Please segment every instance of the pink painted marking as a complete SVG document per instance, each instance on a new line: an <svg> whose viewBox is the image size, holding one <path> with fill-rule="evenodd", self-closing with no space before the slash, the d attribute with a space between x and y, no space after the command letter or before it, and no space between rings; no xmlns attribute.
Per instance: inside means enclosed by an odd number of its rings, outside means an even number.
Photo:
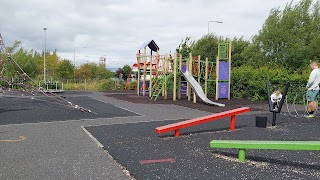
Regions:
<svg viewBox="0 0 320 180"><path fill-rule="evenodd" d="M168 158L170 159L161 159L147 160L141 160L139 161L141 165L146 164L157 163L168 162L172 163L177 161L176 160L172 158Z"/></svg>

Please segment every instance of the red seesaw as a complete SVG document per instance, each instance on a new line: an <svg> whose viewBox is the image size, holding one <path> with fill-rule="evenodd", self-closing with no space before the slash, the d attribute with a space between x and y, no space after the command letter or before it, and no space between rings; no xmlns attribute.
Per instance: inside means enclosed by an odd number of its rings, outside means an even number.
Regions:
<svg viewBox="0 0 320 180"><path fill-rule="evenodd" d="M175 137L179 137L180 135L180 129L185 128L192 126L198 125L204 123L211 121L216 120L227 117L231 117L230 124L230 130L232 131L235 129L236 115L250 111L250 108L248 107L241 107L243 108L239 108L227 111L214 114L197 118L180 122L175 123L162 126L155 128L156 133L160 134L163 133L173 131L175 131L174 135Z"/></svg>

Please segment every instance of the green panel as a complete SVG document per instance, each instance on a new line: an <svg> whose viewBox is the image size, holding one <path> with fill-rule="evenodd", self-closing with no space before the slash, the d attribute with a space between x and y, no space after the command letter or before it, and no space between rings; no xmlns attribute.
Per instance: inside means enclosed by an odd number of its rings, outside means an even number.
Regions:
<svg viewBox="0 0 320 180"><path fill-rule="evenodd" d="M240 140L214 140L210 142L210 147L213 148L228 148L247 149L263 149L284 150L320 150L320 141L260 141Z"/></svg>
<svg viewBox="0 0 320 180"><path fill-rule="evenodd" d="M161 74L157 74L157 75L154 79L153 85L152 89L153 89L150 100L152 100L156 101L156 100L159 96L162 90L164 83L164 79L165 75Z"/></svg>
<svg viewBox="0 0 320 180"><path fill-rule="evenodd" d="M160 95L165 85L165 83L167 83L169 79L173 78L173 73L171 73L167 75L162 74L158 75L154 78L153 91L150 100L152 100L156 101L157 99Z"/></svg>
<svg viewBox="0 0 320 180"><path fill-rule="evenodd" d="M228 44L230 44L226 42L224 43L219 43L218 46L218 57L220 60L223 59L228 59Z"/></svg>

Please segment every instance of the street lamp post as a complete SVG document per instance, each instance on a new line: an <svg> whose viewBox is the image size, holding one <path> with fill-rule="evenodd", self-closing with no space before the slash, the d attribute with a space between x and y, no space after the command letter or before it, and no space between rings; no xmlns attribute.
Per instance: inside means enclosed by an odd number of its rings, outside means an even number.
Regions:
<svg viewBox="0 0 320 180"><path fill-rule="evenodd" d="M208 21L208 35L209 33L209 28L210 26L209 27L210 22L220 23L224 23L220 21Z"/></svg>
<svg viewBox="0 0 320 180"><path fill-rule="evenodd" d="M74 82L75 80L75 73L76 69L75 60L75 49L74 51L74 63L73 61L74 69Z"/></svg>
<svg viewBox="0 0 320 180"><path fill-rule="evenodd" d="M43 28L44 30L44 83L46 83L46 32L47 28Z"/></svg>

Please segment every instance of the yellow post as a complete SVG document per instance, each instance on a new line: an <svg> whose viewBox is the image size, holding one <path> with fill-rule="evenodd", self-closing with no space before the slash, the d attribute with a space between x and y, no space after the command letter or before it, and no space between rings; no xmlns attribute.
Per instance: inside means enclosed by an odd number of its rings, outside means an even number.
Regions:
<svg viewBox="0 0 320 180"><path fill-rule="evenodd" d="M196 95L194 87L193 90L193 103L196 103ZM192 64L191 62L191 68L190 72L192 73L193 68L193 63L192 65L193 61L192 63L193 59L192 54L190 54L191 56L191 60ZM194 74L192 74L192 75L193 75Z"/></svg>
<svg viewBox="0 0 320 180"><path fill-rule="evenodd" d="M200 60L201 56L199 54L198 57L198 72L197 77L198 75L198 83L201 87L200 80L201 73L200 72L201 68L201 64ZM194 90L194 103L196 103L196 94Z"/></svg>
<svg viewBox="0 0 320 180"><path fill-rule="evenodd" d="M198 57L198 82L200 85L200 80L201 72L200 74L201 68L201 64L200 60L201 56L199 54Z"/></svg>
<svg viewBox="0 0 320 180"><path fill-rule="evenodd" d="M192 53L189 54L189 55L188 70L191 75L193 75L192 72ZM188 85L188 99L190 102L191 98L191 87L190 83L188 83L189 87Z"/></svg>
<svg viewBox="0 0 320 180"><path fill-rule="evenodd" d="M150 61L149 72L150 76L149 89L149 97L151 98L153 90L152 89L152 78L153 68L152 70L153 66L152 67L153 63L152 58L154 56L150 55Z"/></svg>
<svg viewBox="0 0 320 180"><path fill-rule="evenodd" d="M159 51L157 51L156 65L156 77L157 77L159 70L159 64L160 60Z"/></svg>
<svg viewBox="0 0 320 180"><path fill-rule="evenodd" d="M157 52L155 60L155 71L154 69L155 73L155 78L157 78L156 81L158 80L159 76L159 63L160 61L159 52L157 49ZM156 88L159 89L159 82L158 85L157 84ZM153 93L152 90L151 92Z"/></svg>
<svg viewBox="0 0 320 180"><path fill-rule="evenodd" d="M140 54L140 50L139 53L137 56L137 62L138 72L137 77L138 75L137 84L137 94L139 97L140 93L140 69L141 71L140 66L140 59L141 55Z"/></svg>
<svg viewBox="0 0 320 180"><path fill-rule="evenodd" d="M209 72L208 67L208 58L207 56L205 63L205 95L208 96L207 94L208 94L207 90L208 92L208 86L207 88L208 84L208 70Z"/></svg>
<svg viewBox="0 0 320 180"><path fill-rule="evenodd" d="M174 69L173 74L174 72L174 76L173 89L173 101L176 101L177 85L176 87L177 79L177 61L178 63L177 59L177 55L175 52L174 57L174 62L173 60L174 66L173 64L174 68L173 66Z"/></svg>
<svg viewBox="0 0 320 180"><path fill-rule="evenodd" d="M188 81L187 82L186 95L187 95L188 101L190 101L190 97L189 94L190 88L189 90L190 86L189 88L190 85ZM187 58L186 61L186 71L189 71L189 64L190 58Z"/></svg>
<svg viewBox="0 0 320 180"><path fill-rule="evenodd" d="M168 78L167 80L168 72L168 57L166 53L165 58L165 77L164 75L165 79L164 83L165 87L164 85L165 92L164 90L165 94L165 98L164 96L165 100L167 100L167 85L168 81L167 83Z"/></svg>
<svg viewBox="0 0 320 180"><path fill-rule="evenodd" d="M218 87L219 73L219 58L217 55L216 60L216 100L218 100Z"/></svg>
<svg viewBox="0 0 320 180"><path fill-rule="evenodd" d="M232 51L231 45L232 45L230 41L229 46L229 53L228 51L229 55L229 84L228 82L229 87L227 88L229 88L228 95L228 100L230 100L230 94L231 88L230 90L231 84L231 49Z"/></svg>
<svg viewBox="0 0 320 180"><path fill-rule="evenodd" d="M156 89L159 89L159 79L160 77L159 76L160 72L158 72L162 70L158 68L161 68L159 66L160 60L161 60L159 55L159 51L157 51L156 66L156 71L155 69L156 73L156 76L154 77L158 78L155 80L158 81L158 83L156 87L158 88Z"/></svg>
<svg viewBox="0 0 320 180"><path fill-rule="evenodd" d="M163 57L162 62L162 78L165 78L165 64L166 62L165 57ZM162 84L163 88L162 89L162 96L165 96L165 84ZM165 83L164 79L163 82L164 83Z"/></svg>
<svg viewBox="0 0 320 180"><path fill-rule="evenodd" d="M144 75L142 87L143 91L143 96L145 96L145 92L146 82L146 62L147 58L146 53L146 46L144 49L144 69L143 67L144 71Z"/></svg>
<svg viewBox="0 0 320 180"><path fill-rule="evenodd" d="M182 60L182 56L183 55L179 54L179 62L180 60L179 65L179 74L180 72L179 77L179 85L178 89L179 87L178 92L178 99L181 99L181 90L182 86L181 81L182 65L183 65Z"/></svg>

